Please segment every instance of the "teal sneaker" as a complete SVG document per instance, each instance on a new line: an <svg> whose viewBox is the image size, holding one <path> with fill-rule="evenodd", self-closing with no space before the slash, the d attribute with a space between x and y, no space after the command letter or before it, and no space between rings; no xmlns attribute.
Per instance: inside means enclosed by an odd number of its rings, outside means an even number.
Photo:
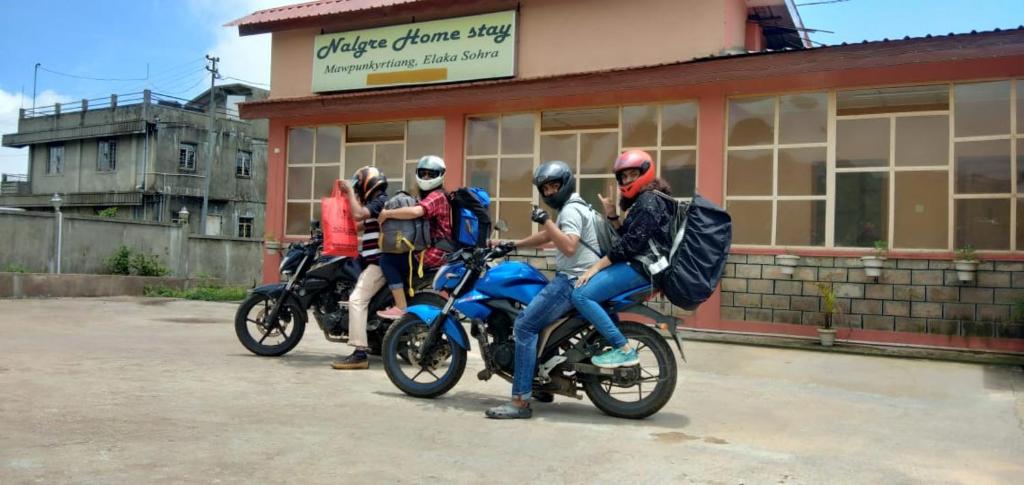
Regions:
<svg viewBox="0 0 1024 485"><path fill-rule="evenodd" d="M603 368L615 368L619 367L637 365L639 361L637 353L635 349L630 349L627 353L618 349L614 349L594 357L590 360L594 365Z"/></svg>

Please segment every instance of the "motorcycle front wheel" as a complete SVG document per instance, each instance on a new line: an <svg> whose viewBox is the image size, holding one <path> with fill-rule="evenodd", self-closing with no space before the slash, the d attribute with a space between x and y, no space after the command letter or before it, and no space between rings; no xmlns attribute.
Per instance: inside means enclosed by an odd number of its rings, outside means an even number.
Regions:
<svg viewBox="0 0 1024 485"><path fill-rule="evenodd" d="M444 394L457 384L465 370L467 358L467 352L449 339L442 333L433 353L419 359L415 358L429 331L429 325L416 315L409 313L391 325L386 334L383 343L383 361L386 374L393 384L408 395L421 398L433 398ZM406 358L413 360L407 364Z"/></svg>
<svg viewBox="0 0 1024 485"><path fill-rule="evenodd" d="M294 303L289 302L282 305L278 315L276 325L267 318L277 301L267 295L252 293L240 304L235 317L235 327L236 335L244 347L254 354L261 356L280 356L290 351L296 346L303 336L307 319L306 311Z"/></svg>

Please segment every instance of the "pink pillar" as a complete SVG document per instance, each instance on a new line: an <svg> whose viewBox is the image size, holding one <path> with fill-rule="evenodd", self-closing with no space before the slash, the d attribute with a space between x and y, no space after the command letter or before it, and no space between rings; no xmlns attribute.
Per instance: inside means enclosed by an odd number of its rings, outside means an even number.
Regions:
<svg viewBox="0 0 1024 485"><path fill-rule="evenodd" d="M265 221L265 233L268 239L272 239L282 243L284 239L285 229L286 166L287 128L283 121L271 119L269 123L267 158L266 198ZM263 264L263 283L275 282L279 280L278 268L281 258L279 252L264 251Z"/></svg>
<svg viewBox="0 0 1024 485"><path fill-rule="evenodd" d="M726 98L724 94L709 94L698 98L699 104L699 132L697 180L697 189L702 196L718 204L724 204L724 145ZM721 316L721 291L716 291L708 300L699 307L695 313L693 322L694 326L705 328L719 328Z"/></svg>

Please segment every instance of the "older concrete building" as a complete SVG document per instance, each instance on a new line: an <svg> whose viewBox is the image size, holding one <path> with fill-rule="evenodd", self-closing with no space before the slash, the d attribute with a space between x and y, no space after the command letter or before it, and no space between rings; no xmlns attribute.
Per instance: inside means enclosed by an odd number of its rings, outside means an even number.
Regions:
<svg viewBox="0 0 1024 485"><path fill-rule="evenodd" d="M95 214L105 210L107 215L125 219L166 222L178 219L182 208L187 209L194 232L202 227L200 219L209 155L209 91L189 101L146 91L140 93L20 111L17 133L3 135L3 146L30 149L27 178L4 176L0 194L0 206L47 210L54 192L62 196L64 213ZM268 92L239 83L215 87L214 131L206 234L239 237L262 237L264 223L267 122L239 120L237 102L264 99Z"/></svg>

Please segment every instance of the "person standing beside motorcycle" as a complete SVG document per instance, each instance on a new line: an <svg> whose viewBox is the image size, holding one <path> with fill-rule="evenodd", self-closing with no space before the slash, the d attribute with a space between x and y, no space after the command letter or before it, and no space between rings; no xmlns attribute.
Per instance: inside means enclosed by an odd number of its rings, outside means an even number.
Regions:
<svg viewBox="0 0 1024 485"><path fill-rule="evenodd" d="M443 186L446 167L444 160L437 156L429 155L423 157L418 161L416 171L416 180L421 200L417 205L381 211L379 218L381 225L388 219L408 220L424 217L429 221L431 241L451 240L451 208ZM399 318L405 313L406 305L403 276L413 271L406 256L399 254L383 254L380 265L395 300L395 306L378 312L378 316L385 319L394 320ZM446 251L433 245L422 253L422 266L428 268L439 268L444 262Z"/></svg>
<svg viewBox="0 0 1024 485"><path fill-rule="evenodd" d="M620 191L619 207L628 214L618 229L620 238L612 247L608 254L600 259L578 278L572 300L575 307L611 344L612 349L591 359L594 365L605 368L635 365L639 362L636 350L629 347L626 339L600 304L618 294L650 284L651 276L642 261L651 252L650 245L652 239L660 248L672 245L667 231L676 208L654 190L670 196L670 187L664 180L657 178L654 163L649 154L641 150L630 150L621 154L614 163L613 169ZM619 216L612 211L608 211L607 216L610 220L617 220Z"/></svg>
<svg viewBox="0 0 1024 485"><path fill-rule="evenodd" d="M593 212L576 191L575 177L568 165L560 161L549 161L538 167L533 176L533 183L547 205L558 212L557 221L553 221L543 209L535 207L531 219L540 225L541 230L534 235L512 242L502 242L517 247L531 247L551 242L556 248L556 276L516 318L514 323L515 357L512 397L510 402L487 410L485 414L488 418L501 419L530 418L533 414L530 405L533 380L536 370L538 333L572 308L571 297L576 279L601 256L595 252L599 246Z"/></svg>
<svg viewBox="0 0 1024 485"><path fill-rule="evenodd" d="M368 349L367 324L369 307L372 297L383 287L385 280L379 265L380 255L379 246L380 224L377 220L387 198L387 177L375 167L365 166L356 171L350 187L342 181L342 186L348 194L353 218L362 225L362 231L360 249L360 263L363 268L349 296L348 344L355 348L351 355L331 363L333 369L368 369Z"/></svg>

